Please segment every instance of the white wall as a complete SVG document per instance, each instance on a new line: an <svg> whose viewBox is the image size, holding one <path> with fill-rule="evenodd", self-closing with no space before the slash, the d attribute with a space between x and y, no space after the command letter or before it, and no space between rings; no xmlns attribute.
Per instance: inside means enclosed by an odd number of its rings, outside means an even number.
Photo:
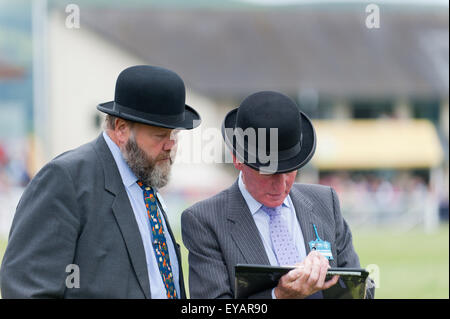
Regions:
<svg viewBox="0 0 450 319"><path fill-rule="evenodd" d="M45 162L67 150L74 148L95 138L100 132L94 125L97 104L113 100L114 96L115 82L119 73L128 66L146 63L102 38L81 24L79 29L70 29L65 27L65 16L60 12L53 11L49 16L49 102L49 140L51 152L45 158ZM232 183L233 178L223 171L221 164L190 163L184 160L174 165L171 181L167 189L181 189L189 187L202 191L212 192L217 191ZM203 96L196 94L187 88L186 103L194 108L201 114L202 120L201 131L211 127L219 130L225 111L219 107L214 101ZM222 140L220 134L214 143L222 147ZM194 131L183 132L187 137L196 133Z"/></svg>
<svg viewBox="0 0 450 319"><path fill-rule="evenodd" d="M49 111L49 131L50 154L46 154L46 161L65 151L76 147L96 137L99 132L95 127L94 122L97 104L113 100L114 96L115 81L119 73L125 68L131 65L144 63L144 62L112 45L97 35L91 32L81 24L79 29L70 29L65 27L65 17L59 12L54 11L49 14Z"/></svg>

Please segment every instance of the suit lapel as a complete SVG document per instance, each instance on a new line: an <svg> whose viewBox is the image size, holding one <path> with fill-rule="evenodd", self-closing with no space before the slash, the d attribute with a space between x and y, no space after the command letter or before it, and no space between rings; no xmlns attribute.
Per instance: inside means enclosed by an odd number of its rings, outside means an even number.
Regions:
<svg viewBox="0 0 450 319"><path fill-rule="evenodd" d="M295 187L295 184L291 189L290 195L295 208L295 210L301 229L303 235L306 252L307 255L310 251L309 244L310 241L315 240L315 236L313 226L316 222L312 212L312 206L311 202L304 197Z"/></svg>
<svg viewBox="0 0 450 319"><path fill-rule="evenodd" d="M117 167L114 159L102 135L100 135L97 140L95 146L97 152L100 156L104 171L105 181L105 189L115 196L112 206L112 210L127 248L132 266L136 274L139 283L146 298L151 298L150 286L147 269L147 265L145 257L145 252L140 233L128 196L124 187Z"/></svg>
<svg viewBox="0 0 450 319"><path fill-rule="evenodd" d="M264 264L269 265L270 263L258 230L247 204L240 191L238 186L238 182L235 182L229 190L228 201L228 220L231 224L231 236L241 252L247 264Z"/></svg>
<svg viewBox="0 0 450 319"><path fill-rule="evenodd" d="M146 297L150 299L150 288L144 249L139 229L132 210L126 191L117 194L112 207L114 215L119 226L124 240L126 244L130 259L138 279L140 285Z"/></svg>
<svg viewBox="0 0 450 319"><path fill-rule="evenodd" d="M294 185L291 190L290 195L295 208L296 214L300 225L304 240L307 255L310 251L309 242L317 239L314 230L313 225L315 224L318 230L319 237L323 240L327 239L325 238L323 231L323 222L314 212L314 206ZM334 248L334 241L330 240L332 247L332 251L334 258L336 255ZM336 260L329 260L330 266L334 267L336 263Z"/></svg>

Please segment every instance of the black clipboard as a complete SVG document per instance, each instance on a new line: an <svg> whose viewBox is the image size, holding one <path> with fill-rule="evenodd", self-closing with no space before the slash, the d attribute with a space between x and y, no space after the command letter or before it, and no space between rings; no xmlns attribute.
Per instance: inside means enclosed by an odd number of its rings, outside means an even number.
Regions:
<svg viewBox="0 0 450 319"><path fill-rule="evenodd" d="M277 285L280 278L285 274L295 268L292 267L245 264L239 264L235 266L235 298L240 299L248 298L249 296L262 291L273 288ZM331 279L333 275L340 275L339 282L335 285L326 290L322 290L323 298L328 299L364 299L366 294L366 281L369 274L368 271L362 268L329 268L327 274L326 280Z"/></svg>

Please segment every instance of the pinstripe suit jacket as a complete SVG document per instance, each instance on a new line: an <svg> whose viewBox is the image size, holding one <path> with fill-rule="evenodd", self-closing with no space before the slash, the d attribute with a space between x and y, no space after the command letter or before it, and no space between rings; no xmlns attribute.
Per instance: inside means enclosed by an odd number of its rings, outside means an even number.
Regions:
<svg viewBox="0 0 450 319"><path fill-rule="evenodd" d="M183 242L189 251L189 285L191 298L234 298L234 266L239 263L246 264L270 264L256 225L236 181L231 187L212 197L196 204L184 211L181 218ZM331 243L334 260L330 261L330 267L360 267L359 259L353 247L351 231L340 213L339 201L335 192L332 188L319 185L293 184L290 194L304 238L306 253L310 251L308 243L316 239L313 228L313 224L317 225L318 234L321 239ZM271 290L267 290L251 297L260 298L271 298Z"/></svg>

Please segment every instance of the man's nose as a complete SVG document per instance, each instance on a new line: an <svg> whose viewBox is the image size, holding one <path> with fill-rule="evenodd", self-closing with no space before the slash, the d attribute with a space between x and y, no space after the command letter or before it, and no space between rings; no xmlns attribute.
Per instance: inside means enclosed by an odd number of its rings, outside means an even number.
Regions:
<svg viewBox="0 0 450 319"><path fill-rule="evenodd" d="M284 191L285 186L286 182L287 175L285 174L276 174L272 176L273 178L273 182L272 184L275 190L280 191Z"/></svg>
<svg viewBox="0 0 450 319"><path fill-rule="evenodd" d="M175 138L171 138L169 139L165 142L163 149L166 151L169 151L176 145L177 141Z"/></svg>

